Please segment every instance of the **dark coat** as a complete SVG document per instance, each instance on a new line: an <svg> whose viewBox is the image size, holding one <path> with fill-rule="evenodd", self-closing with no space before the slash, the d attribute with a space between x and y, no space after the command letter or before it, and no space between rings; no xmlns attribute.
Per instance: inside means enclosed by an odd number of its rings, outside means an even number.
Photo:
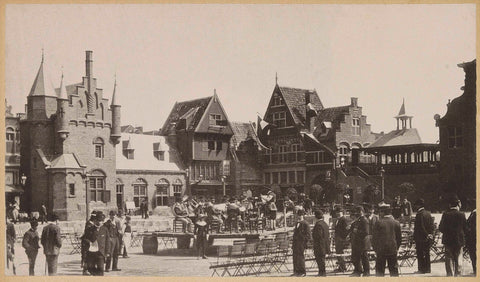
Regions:
<svg viewBox="0 0 480 282"><path fill-rule="evenodd" d="M340 238L344 240L346 240L347 237L349 233L348 229L348 225L347 218L344 216L341 217L337 219L335 226L335 236L336 238Z"/></svg>
<svg viewBox="0 0 480 282"><path fill-rule="evenodd" d="M432 217L430 212L424 209L421 209L423 210L417 212L415 219L414 230L413 235L415 242L423 242L427 241L427 236L429 235L433 235L434 231L435 231L434 220Z"/></svg>
<svg viewBox="0 0 480 282"><path fill-rule="evenodd" d="M59 227L55 224L51 223L49 224L43 228L41 239L41 243L43 247L45 256L46 255L59 255L60 249L62 246L61 232Z"/></svg>
<svg viewBox="0 0 480 282"><path fill-rule="evenodd" d="M14 224L10 222L8 222L6 228L6 243L10 245L12 245L15 243L16 237L16 233Z"/></svg>
<svg viewBox="0 0 480 282"><path fill-rule="evenodd" d="M304 220L297 222L294 229L293 240L293 250L296 251L303 251L307 246L308 241L311 240L311 233L309 225L305 220Z"/></svg>
<svg viewBox="0 0 480 282"><path fill-rule="evenodd" d="M373 248L377 254L387 255L391 255L396 254L401 243L401 228L400 223L396 220L390 214L379 219L375 225L373 231L373 235L372 244Z"/></svg>
<svg viewBox="0 0 480 282"><path fill-rule="evenodd" d="M96 241L95 240L95 232L96 232L98 228L95 226L93 222L89 221L85 224L84 233L81 238L83 240L87 240L90 242Z"/></svg>
<svg viewBox="0 0 480 282"><path fill-rule="evenodd" d="M105 257L111 253L111 248L110 237L109 232L107 226L103 225L96 229L95 230L94 235L94 239L97 241L98 245L98 252Z"/></svg>
<svg viewBox="0 0 480 282"><path fill-rule="evenodd" d="M476 210L473 210L467 220L467 222L466 243L466 244L469 248L476 249Z"/></svg>
<svg viewBox="0 0 480 282"><path fill-rule="evenodd" d="M372 235L373 233L373 229L376 223L379 219L379 216L375 214L372 214L370 219L367 218L369 222L369 235Z"/></svg>
<svg viewBox="0 0 480 282"><path fill-rule="evenodd" d="M453 208L444 212L439 225L439 229L442 234L442 243L447 246L452 247L459 247L465 245L465 239L466 219L465 214Z"/></svg>
<svg viewBox="0 0 480 282"><path fill-rule="evenodd" d="M23 247L27 253L36 252L38 252L39 247L40 249L39 242L39 236L37 231L32 229L28 229L30 230L26 231L23 237L22 244Z"/></svg>
<svg viewBox="0 0 480 282"><path fill-rule="evenodd" d="M318 220L315 225L313 229L312 235L313 239L313 247L315 251L315 252L324 253L330 253L330 240L329 227L327 223L323 220Z"/></svg>
<svg viewBox="0 0 480 282"><path fill-rule="evenodd" d="M352 223L351 230L351 236L352 250L353 248L361 252L366 250L366 246L365 239L369 232L369 223L368 219L364 216L360 216L356 221Z"/></svg>

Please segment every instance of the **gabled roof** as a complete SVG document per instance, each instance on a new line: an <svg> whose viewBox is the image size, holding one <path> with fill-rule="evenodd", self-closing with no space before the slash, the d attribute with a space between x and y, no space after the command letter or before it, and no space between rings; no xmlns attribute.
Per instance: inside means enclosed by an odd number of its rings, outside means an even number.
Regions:
<svg viewBox="0 0 480 282"><path fill-rule="evenodd" d="M416 128L409 128L411 129L394 130L384 135L371 144L368 148L379 147L389 146L402 145L417 144L421 143L421 139L418 132Z"/></svg>
<svg viewBox="0 0 480 282"><path fill-rule="evenodd" d="M234 133L234 134L231 139L232 144L234 148L235 149L239 149L238 148L242 142L247 141L252 139L260 146L266 148L260 141L257 136L255 132L255 130L252 124L248 122L249 123L243 122L230 122L231 126Z"/></svg>
<svg viewBox="0 0 480 282"><path fill-rule="evenodd" d="M304 127L306 118L306 107L305 94L310 91L313 95L311 95L311 103L313 107L317 112L322 109L323 109L323 105L316 91L312 90L278 86L284 99L285 103L293 117L295 124L298 124Z"/></svg>
<svg viewBox="0 0 480 282"><path fill-rule="evenodd" d="M350 106L338 106L340 107L335 107L325 108L319 111L317 117L317 121L322 122L337 122L343 120L343 115L348 114Z"/></svg>
<svg viewBox="0 0 480 282"><path fill-rule="evenodd" d="M50 169L79 169L83 168L81 166L73 154L69 153L71 154L62 154L58 156L51 161Z"/></svg>
<svg viewBox="0 0 480 282"><path fill-rule="evenodd" d="M181 171L183 165L180 159L179 154L176 150L168 145L164 136L151 135L122 133L121 138L123 142L127 141L131 147L130 148L134 150L134 159L129 159L124 155L122 146L116 146L116 166L117 170L138 170L161 171ZM164 151L164 160L158 160L154 155L155 148L158 151Z"/></svg>
<svg viewBox="0 0 480 282"><path fill-rule="evenodd" d="M178 122L181 118L188 113L192 113L193 115L192 120L186 129L188 131L193 131L197 126L213 96L201 98L198 99L180 102L176 102L171 111L162 128L161 135L167 135L173 131L171 130L175 130L175 125L173 124ZM194 109L197 108L193 113L192 109Z"/></svg>

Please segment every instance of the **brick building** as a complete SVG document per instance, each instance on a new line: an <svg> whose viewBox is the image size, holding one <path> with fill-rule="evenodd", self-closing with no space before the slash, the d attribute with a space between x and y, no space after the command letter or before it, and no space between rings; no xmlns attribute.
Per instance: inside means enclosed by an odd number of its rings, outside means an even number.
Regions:
<svg viewBox="0 0 480 282"><path fill-rule="evenodd" d="M181 162L179 153L166 142L166 138L162 136L139 134L122 133L121 141L116 150L116 201L118 208L125 209L124 202L134 202L137 209L139 205L145 199L148 203L149 210L153 210L157 207L173 205L176 197L180 197L184 195L186 188L186 173Z"/></svg>
<svg viewBox="0 0 480 282"><path fill-rule="evenodd" d="M21 184L20 165L20 121L21 115L14 115L11 111L12 107L7 104L7 100L5 98L5 134L6 132L5 143L6 148L5 155L5 201L7 204L16 201L20 203L20 197L23 193L23 188Z"/></svg>
<svg viewBox="0 0 480 282"><path fill-rule="evenodd" d="M88 201L90 210L95 209L107 210L116 208L116 201L112 196L115 192L116 169L115 148L120 138L120 106L116 102L114 89L110 105L101 88L98 88L97 80L93 75L93 62L92 51L86 51L85 68L86 72L81 82L67 85L62 77L58 79L60 88L55 89L45 70L46 66L43 57L27 99L27 111L25 119L20 120L21 144L21 171L27 178L23 200L26 211L38 211L43 203L49 212L57 212L63 221L86 218Z"/></svg>
<svg viewBox="0 0 480 282"><path fill-rule="evenodd" d="M476 60L459 64L457 65L464 70L465 74L464 84L460 89L464 91L462 95L454 99L447 104L447 113L442 117L436 115L436 124L439 128L441 161L440 162L440 175L443 186L443 192L452 193L456 193L463 202L467 199L471 199L476 197L476 95Z"/></svg>
<svg viewBox="0 0 480 282"><path fill-rule="evenodd" d="M287 188L294 188L299 192L308 192L312 183L322 183L330 180L331 171L334 167L335 157L335 152L320 142L313 134L317 113L323 109L323 105L316 91L279 86L277 82L274 89L263 120L269 125L259 127L259 136L262 144L269 148L264 155L264 184L270 186L275 190L278 186L283 193Z"/></svg>
<svg viewBox="0 0 480 282"><path fill-rule="evenodd" d="M236 195L235 188L234 178L230 173L230 164L232 157L230 150L230 140L234 134L226 113L215 91L213 96L192 100L180 102L176 102L162 128L161 135L166 137L169 144L180 152L180 158L188 170L188 193L197 196L204 196L217 198L218 200L222 198L225 190L225 195Z"/></svg>

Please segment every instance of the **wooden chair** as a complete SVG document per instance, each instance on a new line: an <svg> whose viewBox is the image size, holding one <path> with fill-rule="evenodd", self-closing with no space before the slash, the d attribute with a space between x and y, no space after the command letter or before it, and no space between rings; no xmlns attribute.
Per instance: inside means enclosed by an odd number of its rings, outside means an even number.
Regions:
<svg viewBox="0 0 480 282"><path fill-rule="evenodd" d="M185 233L186 231L186 225L181 221L175 218L174 220L173 218L173 232L176 233Z"/></svg>

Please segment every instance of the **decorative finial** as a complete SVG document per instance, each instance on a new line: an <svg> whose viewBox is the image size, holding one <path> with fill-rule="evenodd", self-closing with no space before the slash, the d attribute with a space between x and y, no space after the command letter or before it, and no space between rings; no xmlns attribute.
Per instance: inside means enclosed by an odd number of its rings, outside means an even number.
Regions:
<svg viewBox="0 0 480 282"><path fill-rule="evenodd" d="M276 71L275 80L277 86L278 83L278 74Z"/></svg>
<svg viewBox="0 0 480 282"><path fill-rule="evenodd" d="M43 64L44 60L44 48L42 47L41 51L42 49L42 59L41 61Z"/></svg>
<svg viewBox="0 0 480 282"><path fill-rule="evenodd" d="M61 67L61 74L62 82L64 77L63 68L63 64Z"/></svg>
<svg viewBox="0 0 480 282"><path fill-rule="evenodd" d="M218 94L216 93L216 89L214 87L214 95Z"/></svg>

